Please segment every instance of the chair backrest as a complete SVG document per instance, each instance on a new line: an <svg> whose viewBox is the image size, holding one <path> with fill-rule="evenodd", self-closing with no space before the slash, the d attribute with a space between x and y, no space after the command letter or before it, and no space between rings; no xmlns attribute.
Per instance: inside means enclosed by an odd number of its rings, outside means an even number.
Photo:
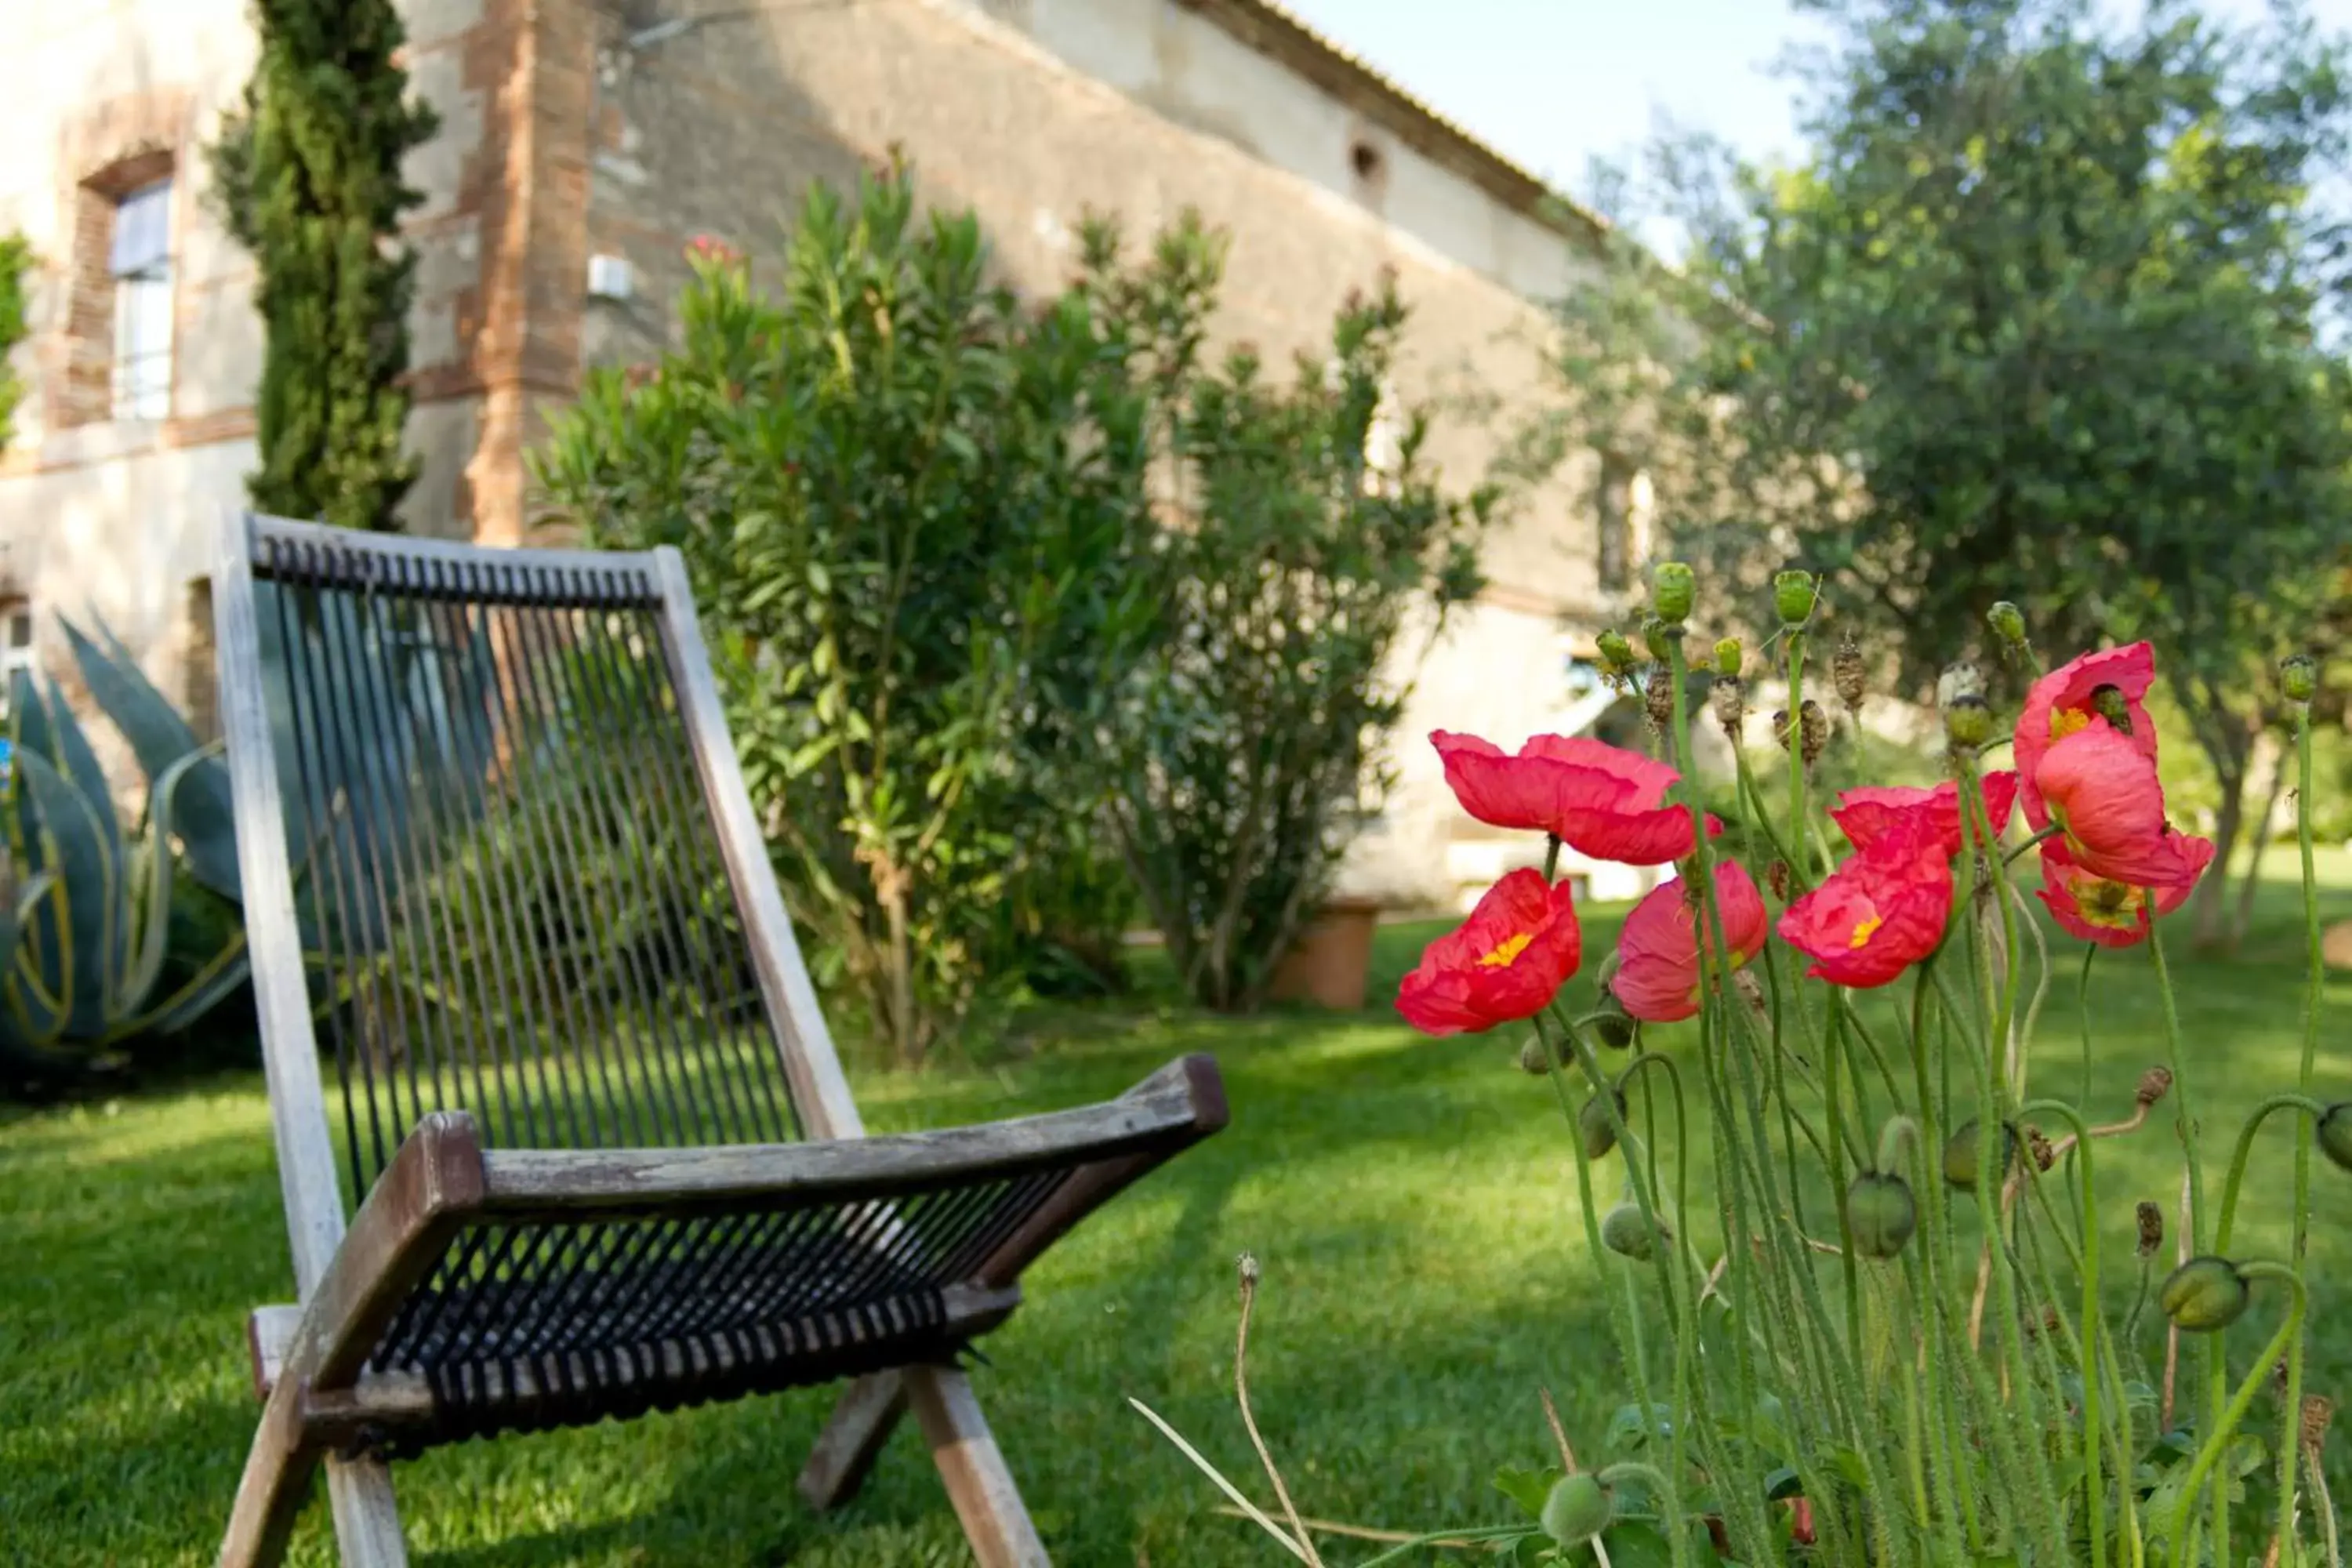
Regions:
<svg viewBox="0 0 2352 1568"><path fill-rule="evenodd" d="M318 1034L330 1044L339 1102L331 1115L355 1205L419 1117L436 1109L470 1110L489 1144L514 1147L656 1147L856 1135L860 1130L759 838L676 552L494 550L247 517L234 521L215 586L224 721L236 799L243 886L289 1204L300 1178L316 1210L326 1100L318 1069Z"/></svg>

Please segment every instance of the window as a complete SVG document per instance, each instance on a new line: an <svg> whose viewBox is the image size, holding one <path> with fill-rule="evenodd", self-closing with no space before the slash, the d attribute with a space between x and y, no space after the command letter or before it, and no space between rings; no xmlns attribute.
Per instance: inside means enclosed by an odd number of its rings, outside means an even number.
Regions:
<svg viewBox="0 0 2352 1568"><path fill-rule="evenodd" d="M172 364L173 296L169 248L172 182L165 178L131 192L115 203L108 265L113 287L112 416L118 420L159 420L168 416Z"/></svg>
<svg viewBox="0 0 2352 1568"><path fill-rule="evenodd" d="M1632 529L1633 468L1628 461L1613 454L1603 454L1601 460L1597 504L1598 534L1596 564L1599 584L1603 591L1617 592L1628 586L1632 576Z"/></svg>
<svg viewBox="0 0 2352 1568"><path fill-rule="evenodd" d="M34 645L35 621L31 606L24 598L0 599L0 717L6 715L15 691L18 671L34 672L37 663Z"/></svg>

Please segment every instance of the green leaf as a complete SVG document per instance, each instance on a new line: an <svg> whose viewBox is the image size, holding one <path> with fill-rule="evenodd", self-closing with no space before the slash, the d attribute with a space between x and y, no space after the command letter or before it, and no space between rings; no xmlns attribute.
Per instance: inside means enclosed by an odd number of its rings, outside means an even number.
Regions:
<svg viewBox="0 0 2352 1568"><path fill-rule="evenodd" d="M1604 1531L1601 1537L1614 1568L1657 1568L1674 1562L1673 1549L1665 1535L1651 1524L1635 1521L1619 1521Z"/></svg>
<svg viewBox="0 0 2352 1568"><path fill-rule="evenodd" d="M1496 1488L1521 1508L1530 1519L1538 1519L1552 1488L1564 1473L1557 1468L1526 1468L1507 1466L1499 1468L1494 1479Z"/></svg>

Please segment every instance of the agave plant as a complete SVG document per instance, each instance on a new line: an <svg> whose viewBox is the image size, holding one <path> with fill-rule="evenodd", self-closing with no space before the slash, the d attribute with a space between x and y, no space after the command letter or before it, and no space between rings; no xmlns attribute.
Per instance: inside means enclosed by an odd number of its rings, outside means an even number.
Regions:
<svg viewBox="0 0 2352 1568"><path fill-rule="evenodd" d="M144 676L128 649L101 624L94 638L67 621L67 638L89 696L124 738L147 779L147 803L139 823L127 833L93 748L53 680L19 670L11 695L8 768L0 810L8 838L0 863L0 1060L49 1077L84 1070L104 1051L142 1035L172 1033L194 1022L246 981L248 961L241 926L175 987L164 990L174 896L184 879L234 905L241 902L228 776L216 747L202 743L185 720Z"/></svg>

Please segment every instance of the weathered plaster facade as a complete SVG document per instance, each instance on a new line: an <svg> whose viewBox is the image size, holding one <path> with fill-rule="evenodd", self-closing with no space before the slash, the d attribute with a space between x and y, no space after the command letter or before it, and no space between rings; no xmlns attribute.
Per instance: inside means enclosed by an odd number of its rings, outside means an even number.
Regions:
<svg viewBox="0 0 2352 1568"><path fill-rule="evenodd" d="M511 543L530 531L524 452L588 363L634 361L664 344L688 239L709 232L761 254L814 180L843 181L901 151L932 204L976 207L1012 283L1043 294L1071 271L1077 220L1090 208L1118 213L1137 237L1191 205L1234 234L1222 331L1280 355L1319 340L1343 295L1391 268L1416 313L1398 390L1409 398L1475 389L1507 400L1538 391L1538 301L1576 288L1588 234L1531 179L1259 0L865 0L865 4L745 5L716 0L408 0L412 73L444 123L409 171L427 200L409 224L422 258L411 332L422 477L405 509L412 528ZM21 44L0 67L0 226L24 229L45 260L26 366L37 385L0 471L0 587L48 610L103 613L172 684L196 643L188 605L220 511L241 503L259 349L249 264L205 209L203 147L241 90L254 51L244 0L0 0L0 26ZM1462 826L1419 735L1439 721L1515 742L1567 706L1565 630L1604 611L1588 473L1538 495L1488 551L1491 594L1457 621L1427 668L1401 747L1405 783L1349 870L1356 887L1407 899L1450 895L1447 846ZM142 424L89 416L107 366L89 289L109 191L163 166L173 178L174 353L169 416ZM1458 419L1441 426L1433 454L1460 483L1478 479L1494 447L1490 433ZM628 300L590 300L588 265L597 256L626 258L635 282Z"/></svg>

